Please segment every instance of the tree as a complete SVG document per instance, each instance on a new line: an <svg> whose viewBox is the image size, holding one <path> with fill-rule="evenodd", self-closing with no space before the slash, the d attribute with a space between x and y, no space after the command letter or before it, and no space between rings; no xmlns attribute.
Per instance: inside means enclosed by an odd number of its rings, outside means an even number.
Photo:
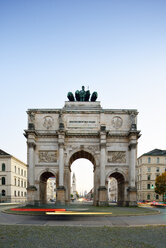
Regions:
<svg viewBox="0 0 166 248"><path fill-rule="evenodd" d="M159 195L163 195L163 201L165 200L166 186L166 172L165 172L160 175L161 176L156 177L155 186L155 192L159 194Z"/></svg>
<svg viewBox="0 0 166 248"><path fill-rule="evenodd" d="M73 198L73 194L70 194L70 197Z"/></svg>
<svg viewBox="0 0 166 248"><path fill-rule="evenodd" d="M76 195L77 199L79 199L79 195L77 191L76 190Z"/></svg>

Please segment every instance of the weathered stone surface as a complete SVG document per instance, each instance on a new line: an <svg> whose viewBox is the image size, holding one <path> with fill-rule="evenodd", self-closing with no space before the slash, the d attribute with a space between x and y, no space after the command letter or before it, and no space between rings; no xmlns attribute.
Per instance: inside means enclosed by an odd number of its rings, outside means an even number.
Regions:
<svg viewBox="0 0 166 248"><path fill-rule="evenodd" d="M34 129L28 129L24 132L27 138L28 148L29 174L29 184L35 185L37 189L36 200L40 200L40 184L42 175L47 175L44 180L47 180L47 176L52 175L58 178L57 183L58 190L57 193L58 201L70 202L70 166L77 158L87 158L94 164L94 204L107 204L107 189L104 191L100 190L106 187L106 182L109 177L114 177L118 182L118 200L123 206L126 202L135 201L136 192L131 194L127 189L135 186L136 149L137 140L139 137L139 131L130 127L137 124L137 110L107 109L103 109L99 102L81 102L72 101L66 102L62 109L31 109L27 111L28 115L28 127L32 122ZM65 186L65 190L61 189ZM34 182L39 182L38 184Z"/></svg>

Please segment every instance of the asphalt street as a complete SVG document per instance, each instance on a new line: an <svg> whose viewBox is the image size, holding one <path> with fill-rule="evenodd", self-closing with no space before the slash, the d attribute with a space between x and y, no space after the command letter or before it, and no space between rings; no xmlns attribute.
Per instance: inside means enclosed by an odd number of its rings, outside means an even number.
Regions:
<svg viewBox="0 0 166 248"><path fill-rule="evenodd" d="M0 224L9 225L38 225L45 226L43 225L50 226L96 226L123 226L121 227L128 226L133 226L154 225L166 225L166 208L157 208L160 212L160 214L155 215L133 216L123 216L119 217L103 216L53 216L55 215L47 216L49 215L43 216L36 216L18 215L8 214L1 212L4 209L8 207L1 207L0 210Z"/></svg>

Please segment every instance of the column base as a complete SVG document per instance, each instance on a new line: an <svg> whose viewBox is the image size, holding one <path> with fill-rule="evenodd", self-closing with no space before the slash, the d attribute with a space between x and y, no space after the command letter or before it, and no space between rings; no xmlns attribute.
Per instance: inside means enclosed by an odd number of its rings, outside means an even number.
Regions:
<svg viewBox="0 0 166 248"><path fill-rule="evenodd" d="M31 185L32 186L28 186L27 189L27 204L30 205L35 205L36 194L37 188L35 186Z"/></svg>
<svg viewBox="0 0 166 248"><path fill-rule="evenodd" d="M98 200L99 198L98 202L98 206L108 206L107 193L107 188L104 186L100 186L98 189L99 196Z"/></svg>
<svg viewBox="0 0 166 248"><path fill-rule="evenodd" d="M137 191L136 187L128 187L127 192L128 190L128 197L129 201L125 203L129 206L138 206L137 201Z"/></svg>
<svg viewBox="0 0 166 248"><path fill-rule="evenodd" d="M57 188L57 194L56 203L61 204L65 204L65 192L66 190L64 186L60 186L58 187Z"/></svg>

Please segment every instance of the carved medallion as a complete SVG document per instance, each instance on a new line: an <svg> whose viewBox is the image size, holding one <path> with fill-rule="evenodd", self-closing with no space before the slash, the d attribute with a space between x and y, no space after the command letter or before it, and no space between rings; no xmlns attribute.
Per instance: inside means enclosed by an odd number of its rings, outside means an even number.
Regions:
<svg viewBox="0 0 166 248"><path fill-rule="evenodd" d="M43 125L46 129L50 129L53 125L53 118L50 116L46 116L44 117L44 121Z"/></svg>
<svg viewBox="0 0 166 248"><path fill-rule="evenodd" d="M57 151L39 151L39 162L50 163L57 162Z"/></svg>
<svg viewBox="0 0 166 248"><path fill-rule="evenodd" d="M108 162L111 163L126 163L126 152L124 151L109 151L108 154Z"/></svg>
<svg viewBox="0 0 166 248"><path fill-rule="evenodd" d="M115 116L114 118L113 116L112 123L112 124L114 128L119 129L122 125L123 121L121 117L117 116Z"/></svg>

